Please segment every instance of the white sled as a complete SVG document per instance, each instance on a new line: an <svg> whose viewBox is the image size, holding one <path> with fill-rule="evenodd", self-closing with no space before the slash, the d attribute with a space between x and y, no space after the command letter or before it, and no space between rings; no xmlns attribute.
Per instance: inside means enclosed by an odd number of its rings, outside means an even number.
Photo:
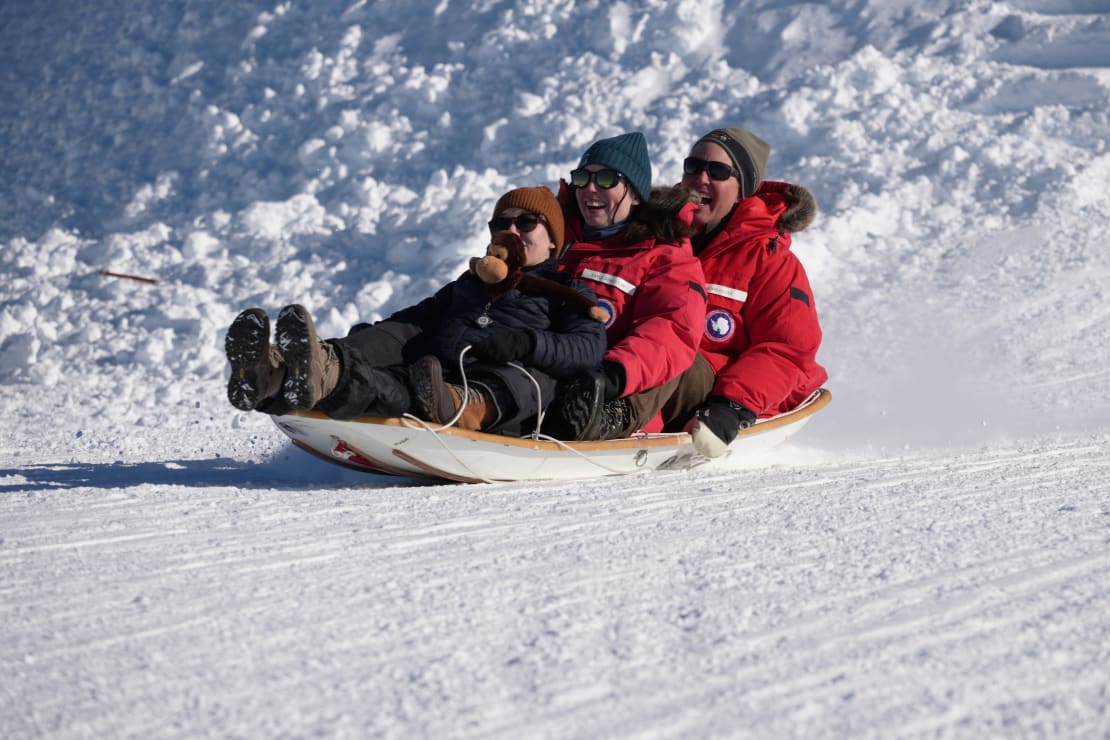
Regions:
<svg viewBox="0 0 1110 740"><path fill-rule="evenodd" d="M340 422L315 411L297 411L273 418L278 427L290 437L295 445L328 461L361 471L471 483L509 481L571 480L663 470L687 469L709 461L694 449L690 435L685 433L667 434L644 434L617 440L567 443L543 438L517 438L451 428L437 429L426 423L405 418L364 417ZM790 438L818 411L831 402L831 392L821 388L795 409L779 416L759 420L754 426L741 432L725 454L749 457L766 451Z"/></svg>

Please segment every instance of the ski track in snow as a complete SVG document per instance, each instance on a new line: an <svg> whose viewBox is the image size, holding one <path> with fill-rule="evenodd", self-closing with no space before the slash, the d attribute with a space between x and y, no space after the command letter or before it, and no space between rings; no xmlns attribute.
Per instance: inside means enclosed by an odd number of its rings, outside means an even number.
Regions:
<svg viewBox="0 0 1110 740"><path fill-rule="evenodd" d="M1105 729L1110 658L1110 506L1110 466L1104 437L1081 442L1047 443L948 459L910 457L743 471L698 470L693 475L555 485L409 486L370 476L371 486L332 490L148 487L47 489L12 470L4 471L0 518L21 523L0 542L4 624L2 712L8 737L267 736L639 736L885 736L884 728L899 728L898 736L1096 736Z"/></svg>

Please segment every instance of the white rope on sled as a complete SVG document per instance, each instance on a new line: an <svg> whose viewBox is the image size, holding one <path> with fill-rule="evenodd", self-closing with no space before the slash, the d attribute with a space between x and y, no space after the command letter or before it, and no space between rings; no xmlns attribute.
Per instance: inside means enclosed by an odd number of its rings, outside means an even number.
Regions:
<svg viewBox="0 0 1110 740"><path fill-rule="evenodd" d="M439 426L434 426L410 413L401 414L401 421L409 428L430 432L441 446L458 464L469 472L474 479L487 483L498 482L477 474L442 438L439 432L455 426L464 411L469 392L469 387L463 361L467 352L472 348L468 345L460 351L458 364L463 386L462 401L456 413L450 420ZM591 457L572 447L564 441L555 438L540 431L544 417L541 389L539 383L531 373L517 362L509 362L508 365L517 369L524 373L532 383L536 392L537 408L535 431L525 437L537 441L549 441L603 470L616 474L623 474L627 471L611 467Z"/></svg>

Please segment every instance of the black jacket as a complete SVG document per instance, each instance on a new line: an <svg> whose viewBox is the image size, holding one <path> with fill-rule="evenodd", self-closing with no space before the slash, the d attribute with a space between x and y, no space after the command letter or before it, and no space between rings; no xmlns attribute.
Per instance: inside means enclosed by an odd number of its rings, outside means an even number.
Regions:
<svg viewBox="0 0 1110 740"><path fill-rule="evenodd" d="M516 288L491 301L487 294L487 286L469 271L420 303L396 312L384 321L416 325L427 343L424 349L438 356L445 368L457 368L462 349L499 330L512 329L529 331L535 340L533 352L522 360L522 364L545 372L557 378L570 377L598 367L606 349L606 336L603 324L587 316L578 308L557 297L525 293ZM535 276L570 286L591 300L597 299L588 287L564 273L556 271L554 260L524 269Z"/></svg>

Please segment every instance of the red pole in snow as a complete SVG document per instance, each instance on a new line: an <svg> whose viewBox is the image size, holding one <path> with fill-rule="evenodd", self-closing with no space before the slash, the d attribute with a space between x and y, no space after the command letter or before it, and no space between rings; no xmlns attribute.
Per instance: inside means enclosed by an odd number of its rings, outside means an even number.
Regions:
<svg viewBox="0 0 1110 740"><path fill-rule="evenodd" d="M156 284L158 281L157 279L113 272L105 270L98 271L101 276L103 276L132 280L134 281L152 284Z"/></svg>

